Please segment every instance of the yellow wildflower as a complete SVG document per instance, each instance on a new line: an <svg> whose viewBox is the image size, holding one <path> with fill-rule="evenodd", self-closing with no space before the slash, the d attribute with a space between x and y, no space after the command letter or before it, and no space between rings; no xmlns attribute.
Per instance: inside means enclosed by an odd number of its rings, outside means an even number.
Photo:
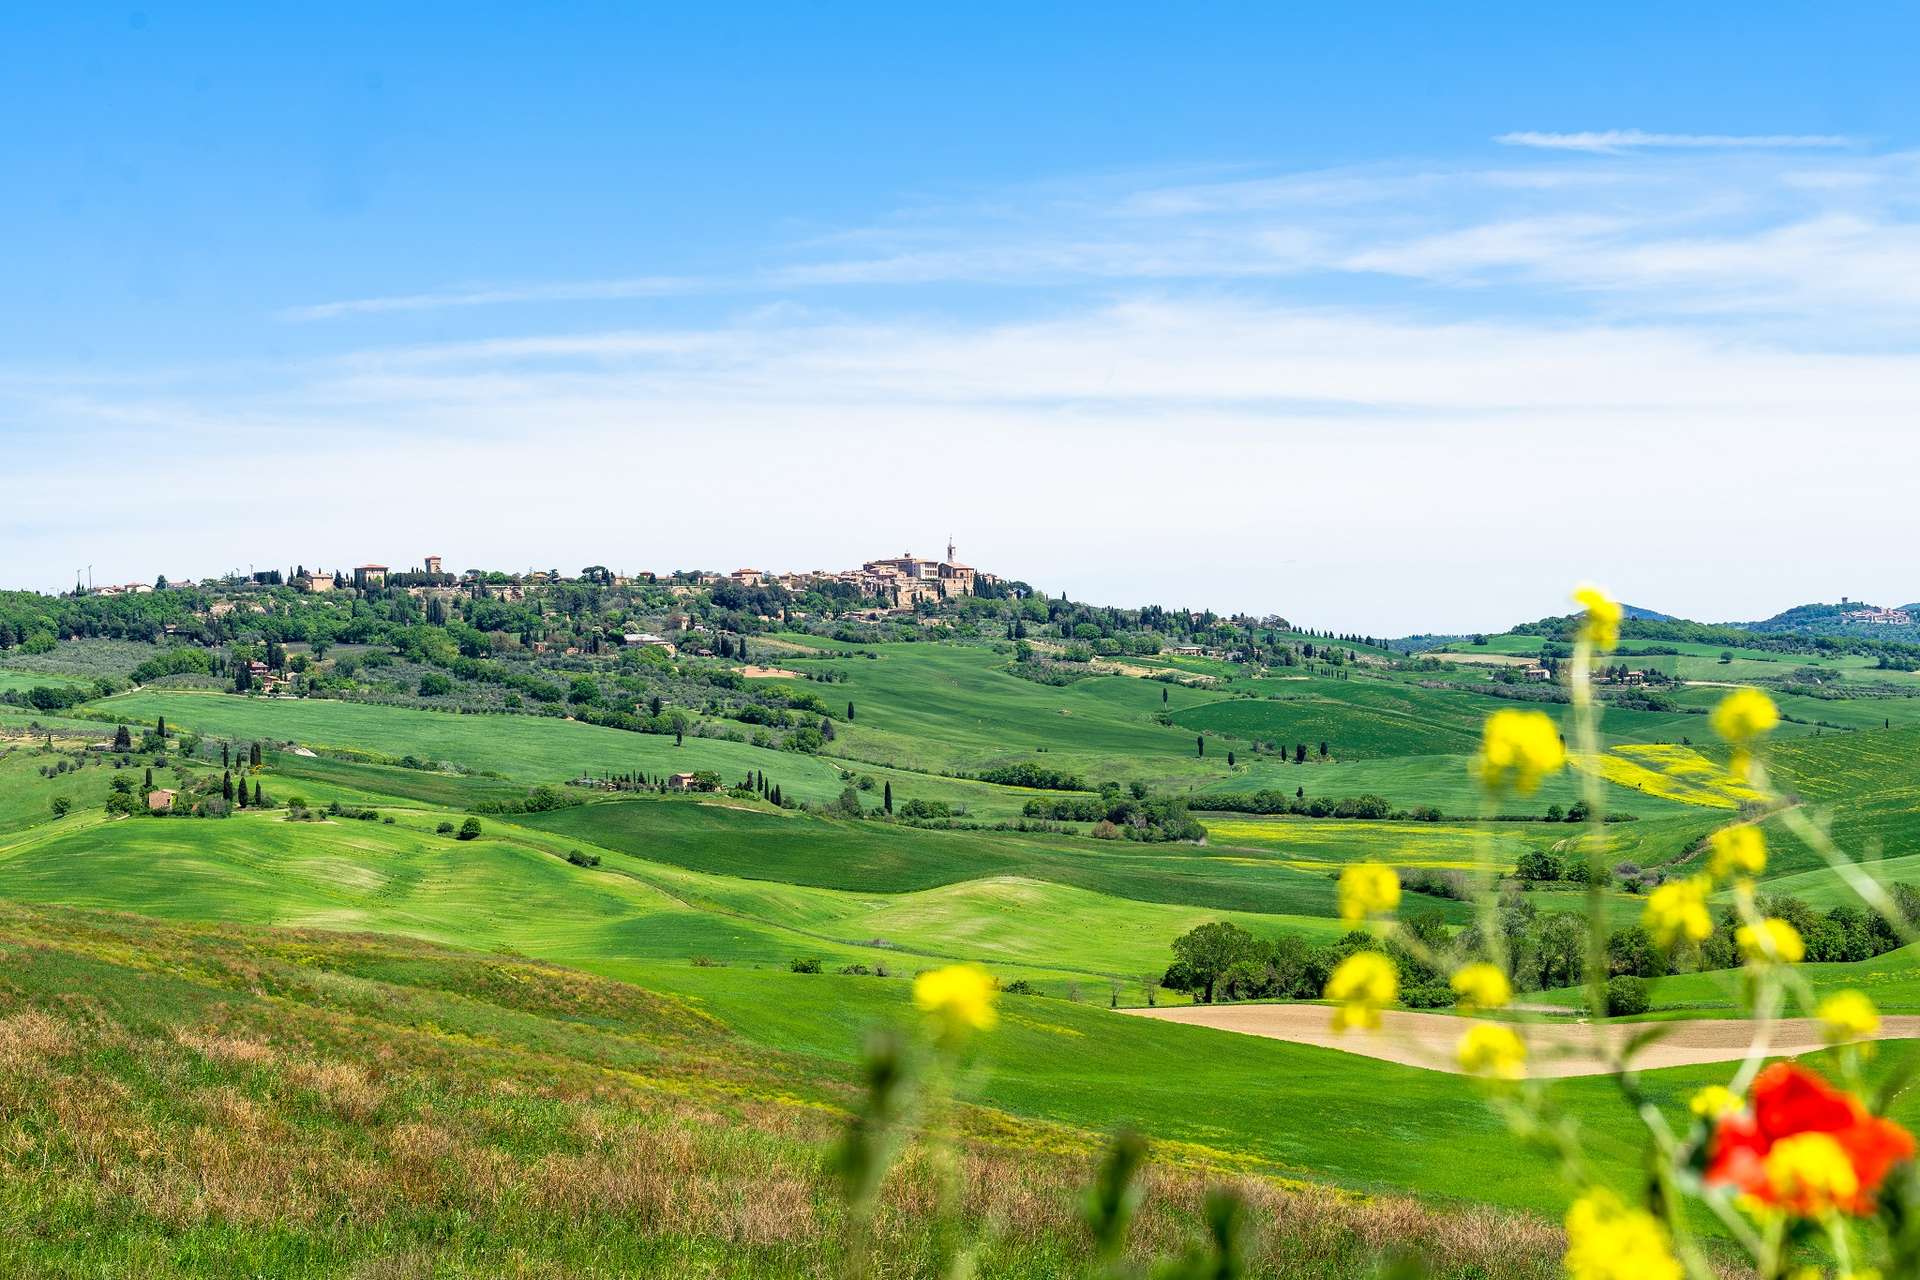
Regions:
<svg viewBox="0 0 1920 1280"><path fill-rule="evenodd" d="M1767 694L1756 689L1744 688L1735 690L1722 699L1711 714L1710 723L1715 733L1730 744L1748 745L1773 730L1779 722L1779 711Z"/></svg>
<svg viewBox="0 0 1920 1280"><path fill-rule="evenodd" d="M1339 912L1346 924L1357 924L1372 915L1389 913L1396 908L1400 900L1401 888L1397 875L1392 868L1376 863L1353 864L1343 870L1338 885Z"/></svg>
<svg viewBox="0 0 1920 1280"><path fill-rule="evenodd" d="M1710 715L1710 723L1714 731L1733 748L1730 764L1731 772L1738 778L1748 777L1753 745L1779 723L1779 711L1767 694L1755 689L1737 689L1723 698Z"/></svg>
<svg viewBox="0 0 1920 1280"><path fill-rule="evenodd" d="M1703 875L1669 882L1658 886L1648 898L1643 914L1643 923L1658 945L1669 948L1683 941L1696 944L1705 941L1712 933L1713 925L1707 902L1707 895L1711 888L1711 881Z"/></svg>
<svg viewBox="0 0 1920 1280"><path fill-rule="evenodd" d="M1741 1096L1724 1086L1709 1085L1696 1092L1689 1101L1689 1107L1693 1114L1709 1120L1715 1120L1721 1117L1744 1109L1745 1104Z"/></svg>
<svg viewBox="0 0 1920 1280"><path fill-rule="evenodd" d="M1511 789L1523 795L1532 794L1543 777L1563 768L1567 755L1556 724L1544 712L1504 709L1491 714L1484 724L1482 749L1475 766L1482 783L1496 795Z"/></svg>
<svg viewBox="0 0 1920 1280"><path fill-rule="evenodd" d="M1574 591L1573 599L1586 610L1579 634L1581 639L1588 641L1596 651L1610 651L1617 646L1623 607L1602 589L1592 584L1584 584Z"/></svg>
<svg viewBox="0 0 1920 1280"><path fill-rule="evenodd" d="M1341 1005L1335 1012L1333 1022L1335 1030L1343 1032L1351 1028L1373 1030L1380 1026L1380 1009L1397 999L1398 988L1397 972L1391 960L1383 954L1369 951L1356 953L1341 962L1331 974L1324 991L1324 997Z"/></svg>
<svg viewBox="0 0 1920 1280"><path fill-rule="evenodd" d="M1510 981L1501 969L1490 963L1480 962L1467 965L1456 971L1450 978L1450 984L1457 997L1456 1003L1460 1008L1470 1011L1495 1009L1503 1007L1510 1001L1512 993Z"/></svg>
<svg viewBox="0 0 1920 1280"><path fill-rule="evenodd" d="M1709 873L1717 879L1726 879L1736 875L1750 877L1757 876L1765 870L1767 856L1764 836L1757 826L1745 825L1715 831L1710 838L1711 852L1708 865Z"/></svg>
<svg viewBox="0 0 1920 1280"><path fill-rule="evenodd" d="M1835 1138L1826 1132L1808 1131L1781 1138L1772 1144L1765 1157L1765 1175L1775 1199L1810 1217L1853 1202L1859 1193L1859 1179L1851 1159Z"/></svg>
<svg viewBox="0 0 1920 1280"><path fill-rule="evenodd" d="M1516 1080L1523 1077L1526 1059L1526 1047L1520 1036L1509 1027L1498 1023L1475 1023L1459 1040L1456 1052L1457 1059L1463 1070L1470 1074L1506 1080Z"/></svg>
<svg viewBox="0 0 1920 1280"><path fill-rule="evenodd" d="M1777 918L1767 918L1754 925L1742 925L1736 932L1735 941L1748 963L1757 966L1778 962L1792 964L1800 962L1805 954L1804 942L1796 929L1787 921Z"/></svg>
<svg viewBox="0 0 1920 1280"><path fill-rule="evenodd" d="M1878 1011L1872 1001L1864 994L1854 990L1843 990L1827 997L1818 1006L1817 1013L1824 1026L1826 1037L1830 1043L1845 1043L1870 1038L1880 1030L1881 1020Z"/></svg>
<svg viewBox="0 0 1920 1280"><path fill-rule="evenodd" d="M1683 1269L1672 1253L1669 1234L1665 1225L1646 1211L1626 1206L1610 1191L1598 1188L1577 1199L1564 1218L1569 1245L1563 1262L1570 1280L1682 1280Z"/></svg>
<svg viewBox="0 0 1920 1280"><path fill-rule="evenodd" d="M958 1035L970 1030L991 1030L997 1023L996 999L997 991L994 981L986 970L976 965L960 964L923 972L914 981L913 998L916 1005L938 1022L946 1035Z"/></svg>

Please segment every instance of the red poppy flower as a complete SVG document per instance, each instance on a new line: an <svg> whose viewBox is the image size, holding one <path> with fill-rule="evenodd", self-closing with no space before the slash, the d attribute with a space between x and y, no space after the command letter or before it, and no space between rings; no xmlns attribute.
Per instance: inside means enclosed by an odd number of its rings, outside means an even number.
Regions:
<svg viewBox="0 0 1920 1280"><path fill-rule="evenodd" d="M1792 1063L1776 1063L1760 1072L1751 1088L1749 1109L1723 1117L1714 1136L1706 1179L1710 1184L1731 1185L1767 1204L1806 1214L1821 1206L1769 1174L1768 1157L1777 1142L1804 1134L1824 1134L1835 1143L1851 1168L1856 1189L1839 1199L1836 1206L1855 1215L1872 1212L1872 1196L1893 1165L1914 1155L1914 1136L1894 1122L1871 1115L1854 1096L1834 1089L1817 1075Z"/></svg>

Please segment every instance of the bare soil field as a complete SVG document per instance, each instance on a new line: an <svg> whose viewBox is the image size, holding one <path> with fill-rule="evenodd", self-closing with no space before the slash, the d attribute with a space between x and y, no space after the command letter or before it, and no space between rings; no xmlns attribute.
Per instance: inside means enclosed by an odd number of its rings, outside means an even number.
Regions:
<svg viewBox="0 0 1920 1280"><path fill-rule="evenodd" d="M1458 1073L1453 1050L1468 1022L1460 1017L1410 1011L1385 1011L1380 1032L1334 1032L1329 1007L1309 1004L1241 1004L1124 1010L1128 1014L1323 1047L1412 1066ZM1537 1022L1523 1028L1530 1050L1530 1076L1549 1078L1599 1074L1609 1070L1604 1053L1648 1024ZM1635 1066L1648 1069L1735 1060L1746 1055L1753 1024L1739 1019L1669 1021L1664 1036L1635 1054ZM1820 1022L1813 1019L1788 1019L1775 1024L1768 1052L1771 1057L1793 1056L1824 1047ZM1920 1038L1920 1016L1885 1017L1878 1039Z"/></svg>

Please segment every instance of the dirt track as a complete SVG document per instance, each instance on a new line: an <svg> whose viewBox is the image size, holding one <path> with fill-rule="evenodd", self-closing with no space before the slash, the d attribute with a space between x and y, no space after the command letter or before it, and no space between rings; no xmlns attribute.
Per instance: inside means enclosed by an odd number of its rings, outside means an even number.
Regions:
<svg viewBox="0 0 1920 1280"><path fill-rule="evenodd" d="M1317 1005L1249 1004L1125 1010L1129 1014L1330 1048L1411 1066L1457 1072L1453 1049L1467 1022L1460 1017L1408 1011L1386 1011L1381 1031L1337 1033L1331 1028L1331 1008ZM1607 1024L1599 1026L1566 1022L1541 1023L1524 1028L1530 1051L1530 1075L1539 1078L1591 1075L1607 1070L1600 1049L1650 1024ZM1637 1052L1634 1065L1643 1069L1736 1060L1746 1055L1752 1024L1739 1018L1665 1022L1666 1035ZM1813 1019L1792 1019L1775 1024L1768 1056L1792 1056L1823 1047L1820 1024ZM1920 1038L1920 1016L1885 1017L1880 1039Z"/></svg>

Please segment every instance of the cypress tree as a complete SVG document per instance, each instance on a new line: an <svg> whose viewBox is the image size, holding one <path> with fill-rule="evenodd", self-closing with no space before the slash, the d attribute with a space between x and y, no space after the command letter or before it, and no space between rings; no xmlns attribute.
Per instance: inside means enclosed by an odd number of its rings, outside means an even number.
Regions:
<svg viewBox="0 0 1920 1280"><path fill-rule="evenodd" d="M231 768L230 749L230 743L222 742L222 761L223 769Z"/></svg>
<svg viewBox="0 0 1920 1280"><path fill-rule="evenodd" d="M249 762L252 767L258 768L262 762L262 755L259 742L256 742L251 745Z"/></svg>
<svg viewBox="0 0 1920 1280"><path fill-rule="evenodd" d="M237 788L235 800L237 807L242 808L247 807L248 801L248 789L243 778Z"/></svg>
<svg viewBox="0 0 1920 1280"><path fill-rule="evenodd" d="M164 715L158 717L157 728L158 735L163 741L168 735Z"/></svg>
<svg viewBox="0 0 1920 1280"><path fill-rule="evenodd" d="M260 807L262 803L262 791L260 782L256 781L253 790L253 807Z"/></svg>
<svg viewBox="0 0 1920 1280"><path fill-rule="evenodd" d="M1204 735L1199 735L1196 740L1197 742L1197 752L1198 756L1203 758L1205 754L1205 746Z"/></svg>
<svg viewBox="0 0 1920 1280"><path fill-rule="evenodd" d="M893 799L891 789L891 785L890 780L885 783L884 788L883 809L888 815L892 815L893 811Z"/></svg>
<svg viewBox="0 0 1920 1280"><path fill-rule="evenodd" d="M153 778L151 766L145 770L145 778L144 785L146 790L150 792L153 788Z"/></svg>
<svg viewBox="0 0 1920 1280"><path fill-rule="evenodd" d="M231 772L224 772L222 783L222 793L223 799L230 803L233 799L234 790Z"/></svg>
<svg viewBox="0 0 1920 1280"><path fill-rule="evenodd" d="M855 719L855 704L850 700L847 705L846 719L851 724Z"/></svg>

